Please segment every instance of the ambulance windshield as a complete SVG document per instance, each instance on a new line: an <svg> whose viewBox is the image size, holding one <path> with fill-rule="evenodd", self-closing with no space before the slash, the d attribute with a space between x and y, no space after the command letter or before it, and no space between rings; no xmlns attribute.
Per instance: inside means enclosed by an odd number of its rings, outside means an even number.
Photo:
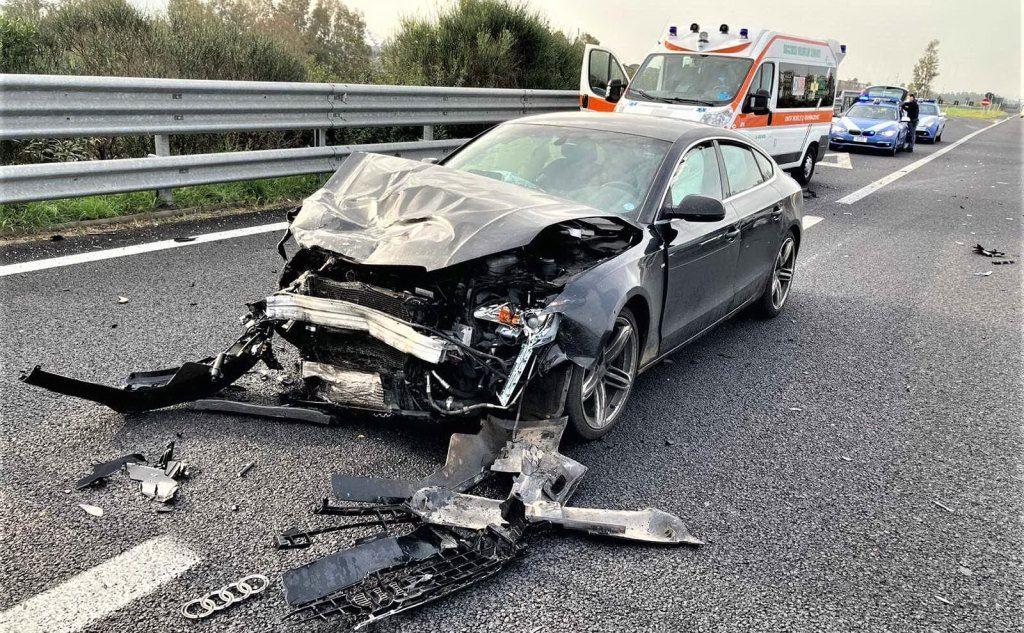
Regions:
<svg viewBox="0 0 1024 633"><path fill-rule="evenodd" d="M655 101L710 106L722 106L732 101L740 89L752 63L752 59L711 55L668 53L650 55L635 75L625 96L629 99L644 101Z"/></svg>

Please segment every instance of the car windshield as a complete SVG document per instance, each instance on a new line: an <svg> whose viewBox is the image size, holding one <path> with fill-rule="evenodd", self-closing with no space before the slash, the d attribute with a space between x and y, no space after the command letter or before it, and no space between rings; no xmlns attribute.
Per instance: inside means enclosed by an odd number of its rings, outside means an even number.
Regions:
<svg viewBox="0 0 1024 633"><path fill-rule="evenodd" d="M696 105L717 106L731 102L740 88L752 64L752 59L710 55L673 53L649 55L630 83L626 98L637 100L691 103Z"/></svg>
<svg viewBox="0 0 1024 633"><path fill-rule="evenodd" d="M476 140L443 163L447 166L544 192L615 214L635 216L659 165L671 146L668 142L634 135L588 129L545 125L512 123L503 125Z"/></svg>
<svg viewBox="0 0 1024 633"><path fill-rule="evenodd" d="M934 104L919 104L919 115L938 115L939 113L938 107Z"/></svg>
<svg viewBox="0 0 1024 633"><path fill-rule="evenodd" d="M895 120L898 118L896 109L890 107L875 105L858 104L851 107L845 116L852 118L884 120Z"/></svg>
<svg viewBox="0 0 1024 633"><path fill-rule="evenodd" d="M873 86L866 89L862 94L872 97L894 98L900 100L905 99L908 93L905 89L897 87L879 86Z"/></svg>

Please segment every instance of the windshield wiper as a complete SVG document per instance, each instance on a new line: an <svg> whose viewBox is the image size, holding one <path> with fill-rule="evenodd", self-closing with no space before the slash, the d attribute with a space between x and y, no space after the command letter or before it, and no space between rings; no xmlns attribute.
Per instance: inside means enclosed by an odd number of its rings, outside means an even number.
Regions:
<svg viewBox="0 0 1024 633"><path fill-rule="evenodd" d="M642 89L634 88L630 90L631 93L635 93L645 98L653 101L657 101L667 103L673 102L673 100L669 98L657 96L652 95Z"/></svg>
<svg viewBox="0 0 1024 633"><path fill-rule="evenodd" d="M680 97L667 97L667 99L673 102L688 103L709 106L713 107L715 104L712 102L696 99Z"/></svg>

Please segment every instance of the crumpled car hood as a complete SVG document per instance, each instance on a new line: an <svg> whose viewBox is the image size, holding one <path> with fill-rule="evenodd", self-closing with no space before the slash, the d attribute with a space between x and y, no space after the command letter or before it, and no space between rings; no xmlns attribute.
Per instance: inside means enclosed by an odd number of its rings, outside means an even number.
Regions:
<svg viewBox="0 0 1024 633"><path fill-rule="evenodd" d="M546 227L570 220L607 221L636 228L630 220L537 191L463 171L409 159L375 154L353 153L323 187L306 199L291 225L292 235L301 247L321 247L359 264L421 267L429 271L527 245Z"/></svg>

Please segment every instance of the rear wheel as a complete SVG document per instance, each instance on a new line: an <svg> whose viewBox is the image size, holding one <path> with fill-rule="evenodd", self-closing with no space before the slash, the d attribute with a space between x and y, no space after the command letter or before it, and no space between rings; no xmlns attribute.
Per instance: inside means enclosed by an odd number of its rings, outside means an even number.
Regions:
<svg viewBox="0 0 1024 633"><path fill-rule="evenodd" d="M584 439L593 440L604 436L618 423L635 381L640 351L638 325L630 309L625 308L616 319L612 332L604 346L591 366L587 370L574 365L566 405L569 421L575 432Z"/></svg>
<svg viewBox="0 0 1024 633"><path fill-rule="evenodd" d="M817 158L817 145L811 145L806 152L799 167L791 171L793 178L802 185L808 185L815 170Z"/></svg>
<svg viewBox="0 0 1024 633"><path fill-rule="evenodd" d="M794 234L790 231L778 251L763 293L755 304L755 308L758 314L765 318L774 318L782 312L790 291L795 270L795 264L797 252Z"/></svg>

